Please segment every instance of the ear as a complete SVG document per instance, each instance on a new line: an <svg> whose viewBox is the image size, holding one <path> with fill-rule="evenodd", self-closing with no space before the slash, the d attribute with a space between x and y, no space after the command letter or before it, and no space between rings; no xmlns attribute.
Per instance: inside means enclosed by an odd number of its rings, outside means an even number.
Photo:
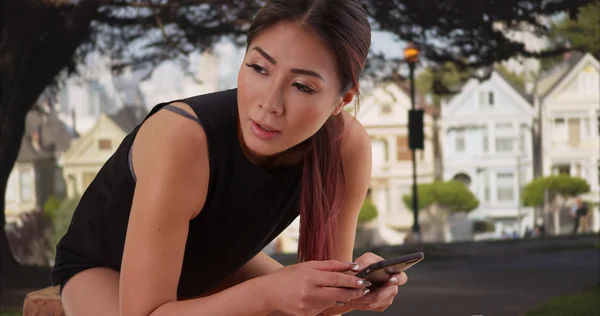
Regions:
<svg viewBox="0 0 600 316"><path fill-rule="evenodd" d="M352 102L356 94L356 90L357 89L353 88L347 92L343 94L342 98L339 103L335 108L333 112L333 115L338 115L348 104Z"/></svg>

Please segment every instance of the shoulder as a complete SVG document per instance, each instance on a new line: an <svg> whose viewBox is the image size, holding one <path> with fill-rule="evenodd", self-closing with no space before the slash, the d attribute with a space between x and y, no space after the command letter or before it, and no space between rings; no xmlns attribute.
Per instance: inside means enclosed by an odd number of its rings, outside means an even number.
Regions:
<svg viewBox="0 0 600 316"><path fill-rule="evenodd" d="M191 205L188 209L199 210L205 200L196 198L202 195L197 193L203 188L208 186L209 177L208 140L203 128L195 121L173 112L165 110L159 110L145 121L140 128L133 144L132 162L137 181L136 187L144 188L142 192L146 192L151 195L159 194L178 196L183 199L187 199ZM170 103L196 117L195 113L186 103L180 102ZM192 188L196 188L197 192L193 192Z"/></svg>
<svg viewBox="0 0 600 316"><path fill-rule="evenodd" d="M372 152L371 154L371 143L369 135L363 125L355 118L346 112L342 112L345 127L342 139L341 152L342 160L345 170L349 171L353 169L367 170L368 168L370 178Z"/></svg>

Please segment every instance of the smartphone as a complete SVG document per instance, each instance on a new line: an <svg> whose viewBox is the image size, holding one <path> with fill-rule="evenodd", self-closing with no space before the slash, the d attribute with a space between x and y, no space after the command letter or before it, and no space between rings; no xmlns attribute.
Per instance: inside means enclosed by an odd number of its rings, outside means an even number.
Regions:
<svg viewBox="0 0 600 316"><path fill-rule="evenodd" d="M418 263L424 259L424 252L417 252L387 259L386 259L370 265L355 275L357 277L369 280L375 287L383 285L387 283L392 275L399 274Z"/></svg>

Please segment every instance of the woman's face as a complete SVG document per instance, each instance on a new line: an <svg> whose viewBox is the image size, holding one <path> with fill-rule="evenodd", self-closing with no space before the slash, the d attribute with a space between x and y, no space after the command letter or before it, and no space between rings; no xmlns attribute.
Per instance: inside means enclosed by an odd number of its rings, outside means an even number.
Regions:
<svg viewBox="0 0 600 316"><path fill-rule="evenodd" d="M340 79L337 69L337 62L335 56L315 32L300 27L295 23L279 23L256 36L250 44L238 74L238 101L241 132L246 149L257 158L274 155L285 151L303 142L317 132L331 115L337 115L347 103L351 101L353 95L342 96Z"/></svg>

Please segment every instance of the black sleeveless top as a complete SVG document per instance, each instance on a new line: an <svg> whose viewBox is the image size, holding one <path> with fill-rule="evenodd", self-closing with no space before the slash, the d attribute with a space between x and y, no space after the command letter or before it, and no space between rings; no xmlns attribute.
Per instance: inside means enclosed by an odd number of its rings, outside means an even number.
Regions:
<svg viewBox="0 0 600 316"><path fill-rule="evenodd" d="M251 163L243 153L237 131L238 110L237 105L237 89L197 96L181 100L191 106L207 136L210 168L210 177L207 197L201 213L189 223L189 231L178 289L178 297L185 298L197 296L212 288L251 259L284 230L298 216L301 178L301 165L293 166L279 173L269 173ZM116 151L105 164L84 193L74 213L69 229L58 245L55 263L51 275L53 284L62 286L76 273L92 267L107 267L120 271L127 228L135 185L135 175L130 167L129 152L141 123L122 142ZM153 108L146 119L168 104L162 103Z"/></svg>

